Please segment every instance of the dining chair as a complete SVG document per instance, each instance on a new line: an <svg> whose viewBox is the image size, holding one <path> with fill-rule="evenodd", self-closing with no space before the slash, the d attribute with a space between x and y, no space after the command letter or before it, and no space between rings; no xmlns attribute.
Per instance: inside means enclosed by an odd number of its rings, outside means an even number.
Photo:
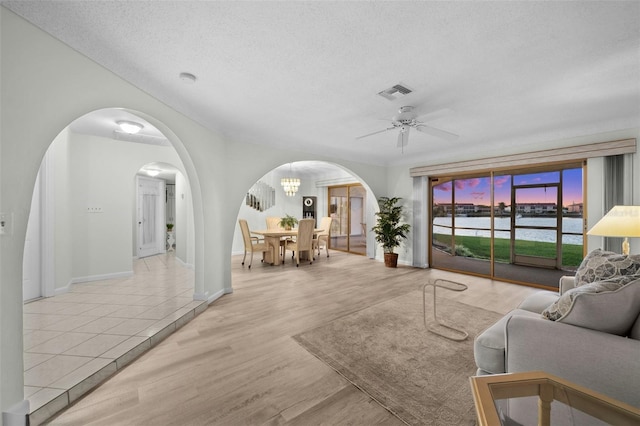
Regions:
<svg viewBox="0 0 640 426"><path fill-rule="evenodd" d="M312 264L314 259L313 244L313 236L315 223L315 219L301 219L298 224L298 229L295 241L286 241L285 250L285 255L287 250L291 250L293 254L292 258L295 258L297 268L299 265L301 252L307 252L310 260L310 264Z"/></svg>
<svg viewBox="0 0 640 426"><path fill-rule="evenodd" d="M267 229L281 229L280 223L281 219L280 217L266 217L266 223Z"/></svg>
<svg viewBox="0 0 640 426"><path fill-rule="evenodd" d="M323 241L326 252L328 258L329 256L328 248L331 231L332 217L322 217L319 228L322 229L313 240L314 251L317 248L318 256L320 256L321 251L320 251Z"/></svg>
<svg viewBox="0 0 640 426"><path fill-rule="evenodd" d="M280 226L281 217L266 217L266 225L268 230L280 230L284 229ZM284 248L287 240L292 239L289 237L282 237L280 241L280 249L279 256L282 256L284 259Z"/></svg>
<svg viewBox="0 0 640 426"><path fill-rule="evenodd" d="M244 266L247 252L251 252L250 261L248 267L249 270L252 264L253 256L253 252L262 252L263 256L260 262L264 262L264 253L268 251L271 253L272 259L275 253L273 253L273 248L267 244L267 243L255 236L251 236L247 221L243 219L239 219L239 223L242 233L244 245L244 254L243 258L242 263Z"/></svg>

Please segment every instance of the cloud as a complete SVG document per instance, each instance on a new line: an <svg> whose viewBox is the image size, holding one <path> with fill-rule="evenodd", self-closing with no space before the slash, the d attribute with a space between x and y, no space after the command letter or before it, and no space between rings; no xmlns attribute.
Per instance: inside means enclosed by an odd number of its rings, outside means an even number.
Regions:
<svg viewBox="0 0 640 426"><path fill-rule="evenodd" d="M506 183L510 182L510 176L499 176L494 178L494 186L500 188Z"/></svg>
<svg viewBox="0 0 640 426"><path fill-rule="evenodd" d="M467 188L474 188L478 186L482 181L481 178L474 178L470 179L460 179L455 181L455 185L456 189L460 189L461 190Z"/></svg>
<svg viewBox="0 0 640 426"><path fill-rule="evenodd" d="M449 181L435 186L435 189L439 191L446 192L451 192L452 188L451 182Z"/></svg>

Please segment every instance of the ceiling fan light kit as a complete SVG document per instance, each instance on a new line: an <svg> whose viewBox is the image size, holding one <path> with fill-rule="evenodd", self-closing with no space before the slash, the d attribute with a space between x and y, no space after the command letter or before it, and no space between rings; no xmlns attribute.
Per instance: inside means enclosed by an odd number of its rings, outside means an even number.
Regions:
<svg viewBox="0 0 640 426"><path fill-rule="evenodd" d="M397 146L403 149L408 143L408 138L411 128L413 128L423 133L450 141L456 140L459 136L453 133L427 125L425 122L419 121L419 118L415 112L413 106L402 106L397 113L391 120L391 126L382 130L377 131L357 137L356 139L360 139L371 136L391 130L397 129L399 130Z"/></svg>

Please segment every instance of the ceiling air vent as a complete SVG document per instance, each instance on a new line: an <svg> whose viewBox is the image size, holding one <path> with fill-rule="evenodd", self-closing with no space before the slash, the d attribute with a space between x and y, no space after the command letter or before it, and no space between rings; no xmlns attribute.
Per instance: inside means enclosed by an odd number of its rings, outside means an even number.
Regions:
<svg viewBox="0 0 640 426"><path fill-rule="evenodd" d="M412 90L401 84L397 84L389 88L377 93L381 96L389 100L394 100L413 92Z"/></svg>

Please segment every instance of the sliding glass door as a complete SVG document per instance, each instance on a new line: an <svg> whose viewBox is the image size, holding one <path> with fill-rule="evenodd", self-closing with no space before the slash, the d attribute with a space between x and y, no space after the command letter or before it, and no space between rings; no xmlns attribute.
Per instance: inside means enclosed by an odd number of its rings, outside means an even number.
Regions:
<svg viewBox="0 0 640 426"><path fill-rule="evenodd" d="M550 170L533 169L481 173L471 176L431 178L431 244L430 257L432 267L542 286L555 286L560 276L574 271L583 257L583 219L582 215L583 173L582 164L575 163Z"/></svg>
<svg viewBox="0 0 640 426"><path fill-rule="evenodd" d="M330 248L363 255L366 254L366 225L365 219L366 195L366 191L362 185L358 184L341 186L329 187L329 215L333 218L330 243Z"/></svg>
<svg viewBox="0 0 640 426"><path fill-rule="evenodd" d="M432 179L432 265L446 269L456 269L461 267L476 274L487 275L491 273L491 249L490 176L479 176L467 179L454 179L450 178Z"/></svg>

